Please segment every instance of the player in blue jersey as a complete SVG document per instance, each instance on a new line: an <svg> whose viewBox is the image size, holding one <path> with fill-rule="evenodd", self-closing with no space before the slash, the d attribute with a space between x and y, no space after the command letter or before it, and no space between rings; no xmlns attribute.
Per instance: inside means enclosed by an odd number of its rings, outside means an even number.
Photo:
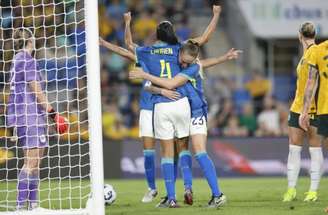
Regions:
<svg viewBox="0 0 328 215"><path fill-rule="evenodd" d="M140 135L143 139L144 146L145 164L146 173L146 177L149 187L149 191L144 195L143 202L147 201L151 201L157 193L155 185L155 170L154 166L155 160L155 143L153 131L152 127L152 110L144 109L140 113ZM179 147L180 154L179 158L185 186L186 189L185 194L185 203L192 204L192 198L191 185L192 181L191 170L191 155L188 149L187 145L188 139L183 139L177 141L181 147ZM159 24L157 28L157 37L158 41L177 46L177 49L180 45L174 31L171 23L166 21ZM220 6L213 6L213 17L209 25L201 37L193 39L202 45L207 42L214 31L216 27L221 10ZM132 42L132 37L130 29L130 24L131 18L130 13L124 14L125 24L126 22L125 39L126 43L129 49L134 52L136 49L137 45ZM146 96L142 96L141 101L151 105L153 101L149 100L149 94L148 97L146 92ZM166 66L168 62L160 62L161 67ZM171 162L169 159L165 161ZM147 119L145 120L141 120L142 119ZM156 95L155 98L156 101Z"/></svg>
<svg viewBox="0 0 328 215"><path fill-rule="evenodd" d="M189 65L183 62L183 59L190 58L198 55L199 47L192 42L188 42L180 48L179 61L183 69L174 77L170 79L157 77L145 72L140 69L132 71L129 75L131 79L140 78L151 81L154 84L169 89L175 89L186 84L188 81L193 85L187 85L188 98L191 106L191 112L192 118L190 122L190 132L193 149L196 158L203 171L212 192L212 197L207 205L210 207L219 207L226 202L226 197L219 190L215 168L211 160L208 156L206 152L207 126L206 127L207 117L207 103L204 95L202 83L203 76L202 72L202 68L206 68L218 64L222 63L228 60L236 59L241 51L232 49L225 54L224 56L216 58L212 58L199 61L199 60Z"/></svg>

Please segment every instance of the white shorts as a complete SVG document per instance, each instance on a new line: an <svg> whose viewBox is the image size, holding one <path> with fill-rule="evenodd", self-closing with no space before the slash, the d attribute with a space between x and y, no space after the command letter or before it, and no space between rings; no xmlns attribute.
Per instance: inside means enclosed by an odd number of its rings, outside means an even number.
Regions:
<svg viewBox="0 0 328 215"><path fill-rule="evenodd" d="M139 137L154 137L153 126L153 119L152 121L153 115L153 111L149 110L142 110L140 111L139 120Z"/></svg>
<svg viewBox="0 0 328 215"><path fill-rule="evenodd" d="M191 115L190 106L187 98L185 97L181 99L173 102L159 103L155 104L154 111L154 119L155 137L158 139L165 140L174 139L174 137L181 138L189 136L190 125Z"/></svg>
<svg viewBox="0 0 328 215"><path fill-rule="evenodd" d="M190 135L202 134L207 135L207 121L205 116L200 116L202 117L196 117L191 119L190 126Z"/></svg>

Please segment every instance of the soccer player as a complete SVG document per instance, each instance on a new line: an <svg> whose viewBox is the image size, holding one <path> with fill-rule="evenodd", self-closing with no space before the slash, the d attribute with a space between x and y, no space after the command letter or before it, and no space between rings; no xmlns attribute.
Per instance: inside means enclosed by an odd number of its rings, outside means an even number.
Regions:
<svg viewBox="0 0 328 215"><path fill-rule="evenodd" d="M207 132L207 118L208 106L204 95L202 82L203 76L202 68L205 68L219 64L229 60L236 59L241 51L232 49L227 52L224 56L220 57L194 61L190 64L186 63L184 59L191 59L198 56L199 50L199 46L190 40L181 47L179 55L179 62L183 68L180 73L170 79L168 78L162 78L154 76L139 69L130 72L129 77L133 79L136 78L142 78L150 81L154 84L169 89L174 89L184 85L189 82L193 85L187 85L188 97L191 109L190 134L194 153L197 161L198 161L212 192L212 196L208 204L209 207L215 207L217 208L223 205L226 201L226 197L220 190L218 184L216 171L212 161L206 152Z"/></svg>
<svg viewBox="0 0 328 215"><path fill-rule="evenodd" d="M26 28L15 30L13 34L14 44L16 54L13 59L10 74L10 94L7 106L7 126L12 127L17 130L18 142L19 146L23 148L24 154L24 164L18 175L17 196L17 209L22 210L26 208L26 203L28 202L27 208L31 210L38 207L39 174L39 167L46 148L49 145L46 138L48 125L47 120L47 115L55 121L57 130L60 134L67 131L68 126L65 118L56 113L48 101L43 91L44 87L44 81L38 67L36 59L31 55L35 48L35 40L31 31Z"/></svg>
<svg viewBox="0 0 328 215"><path fill-rule="evenodd" d="M140 114L140 137L142 137L144 150L145 161L146 177L149 188L142 201L147 202L151 201L156 196L157 192L155 184L155 142L152 125L153 105L150 94L144 90L141 95L140 106L141 109ZM184 196L186 204L192 204L192 185L191 162L191 155L188 149L188 138L183 138L185 139L177 140L177 144L179 149L179 161L185 185L185 192ZM156 35L158 41L173 45L180 45L174 31L171 22L165 21L158 24ZM193 39L201 45L205 44L209 39L215 30L222 7L213 5L213 17L209 25L201 36ZM130 27L131 17L130 13L124 14L125 24L125 42L129 50L136 54L137 45L133 43ZM167 66L163 59L158 62L161 66L161 70ZM174 162L174 168L176 173L176 162Z"/></svg>
<svg viewBox="0 0 328 215"><path fill-rule="evenodd" d="M303 47L303 55L297 67L297 87L294 101L291 107L288 121L289 129L289 151L287 167L288 189L283 198L283 202L290 202L296 198L296 185L300 169L302 145L306 136L308 136L309 148L311 159L310 175L311 181L310 188L305 197L304 201L308 202L317 200L317 191L321 176L321 171L323 163L323 154L322 152L320 138L317 134L318 121L316 116L317 108L314 100L311 101L311 107L305 110L308 110L311 117L309 129L305 130L300 127L299 118L303 108L303 100L307 78L309 73L309 68L311 56L315 54L317 50L317 46L315 43L315 28L314 23L306 22L301 25L299 32L299 40Z"/></svg>
<svg viewBox="0 0 328 215"><path fill-rule="evenodd" d="M314 96L316 96L317 106L318 128L318 134L322 136L324 141L328 141L328 68L328 39L317 46L315 52L313 52L308 61L309 67L308 77L304 94L303 107L299 120L300 125L303 129L307 131L311 128L310 124L311 120L311 116L308 114L308 110L309 110Z"/></svg>

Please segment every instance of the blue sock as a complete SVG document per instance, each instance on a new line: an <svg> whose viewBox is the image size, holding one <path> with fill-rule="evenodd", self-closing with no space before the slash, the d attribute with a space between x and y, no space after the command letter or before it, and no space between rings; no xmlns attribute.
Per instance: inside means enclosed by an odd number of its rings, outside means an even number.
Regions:
<svg viewBox="0 0 328 215"><path fill-rule="evenodd" d="M174 162L173 158L162 158L161 161L162 172L165 183L167 194L168 199L171 200L175 200L175 192L174 173Z"/></svg>
<svg viewBox="0 0 328 215"><path fill-rule="evenodd" d="M155 150L151 149L153 150L143 150L144 156L144 162L145 174L147 182L149 188L154 190L156 189L155 180Z"/></svg>
<svg viewBox="0 0 328 215"><path fill-rule="evenodd" d="M174 161L173 166L174 164L174 181L175 183L178 177L178 159L175 158Z"/></svg>
<svg viewBox="0 0 328 215"><path fill-rule="evenodd" d="M219 189L217 176L215 167L213 164L212 160L211 160L206 152L200 152L195 155L196 159L198 162L211 189L213 197L218 197L222 194L221 193Z"/></svg>
<svg viewBox="0 0 328 215"><path fill-rule="evenodd" d="M184 182L185 189L192 189L192 169L191 169L192 164L192 160L191 153L187 150L183 150L185 151L181 151L179 155L179 161L182 175Z"/></svg>

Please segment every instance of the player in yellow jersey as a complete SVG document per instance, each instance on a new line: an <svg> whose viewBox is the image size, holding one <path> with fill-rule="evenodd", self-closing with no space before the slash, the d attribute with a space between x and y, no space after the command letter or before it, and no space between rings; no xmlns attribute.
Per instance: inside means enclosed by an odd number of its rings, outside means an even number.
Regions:
<svg viewBox="0 0 328 215"><path fill-rule="evenodd" d="M304 99L303 110L300 119L300 123L301 127L307 130L309 126L308 125L309 117L306 112L309 108L309 101L312 97L316 96L317 104L318 131L318 133L326 139L327 139L328 135L328 40L327 40L319 45L316 51L311 56L309 60L310 68L306 88L304 95Z"/></svg>
<svg viewBox="0 0 328 215"><path fill-rule="evenodd" d="M317 97L317 115L319 123L318 129L318 133L326 139L327 139L328 135L328 40L318 45L317 51L313 54L309 60L309 64L312 64L310 69L304 97L304 102L302 114L300 120L300 124L304 129L308 129L308 116L305 112L308 108L308 100L311 99L315 94Z"/></svg>
<svg viewBox="0 0 328 215"><path fill-rule="evenodd" d="M299 38L301 45L302 43L304 53L297 67L297 87L295 97L291 108L288 122L289 130L289 152L287 166L288 189L283 198L284 203L294 200L296 197L296 186L300 169L302 145L306 136L308 137L309 146L309 150L311 158L310 174L311 182L309 191L306 194L304 201L317 201L317 190L319 185L321 174L321 170L323 162L323 156L321 146L320 138L317 134L317 130L318 122L316 116L317 109L315 104L314 99L310 100L308 111L309 121L309 128L306 130L302 129L299 124L299 117L302 112L303 106L303 99L309 71L309 61L314 52L318 49L315 43L315 27L311 22L306 22L301 25L299 32Z"/></svg>

